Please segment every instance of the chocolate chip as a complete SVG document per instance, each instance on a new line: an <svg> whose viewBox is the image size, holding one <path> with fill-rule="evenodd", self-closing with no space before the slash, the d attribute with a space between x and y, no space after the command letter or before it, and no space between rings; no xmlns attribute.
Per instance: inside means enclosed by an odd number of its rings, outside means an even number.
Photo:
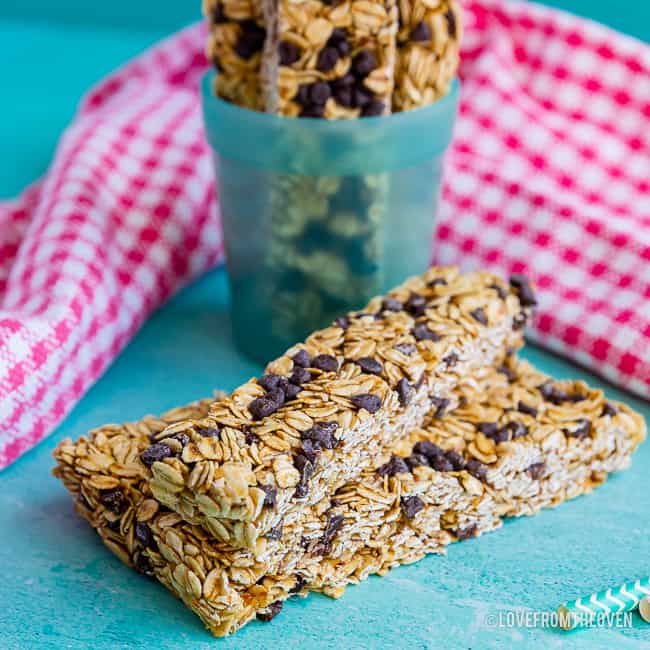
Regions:
<svg viewBox="0 0 650 650"><path fill-rule="evenodd" d="M251 425L242 425L241 430L244 433L246 445L250 445L260 443L260 439L258 435L252 431Z"/></svg>
<svg viewBox="0 0 650 650"><path fill-rule="evenodd" d="M427 282L427 286L433 288L437 286L442 286L447 285L447 280L441 277L437 277Z"/></svg>
<svg viewBox="0 0 650 650"><path fill-rule="evenodd" d="M307 496L309 491L308 482L301 482L297 486L293 496L296 498L303 498Z"/></svg>
<svg viewBox="0 0 650 650"><path fill-rule="evenodd" d="M404 378L399 380L396 388L398 395L399 401L402 406L407 406L412 400L415 394L415 390L408 381Z"/></svg>
<svg viewBox="0 0 650 650"><path fill-rule="evenodd" d="M296 367L293 372L289 379L290 383L294 384L298 386L304 383L310 382L312 377L310 371L305 368L301 367Z"/></svg>
<svg viewBox="0 0 650 650"><path fill-rule="evenodd" d="M357 408L366 410L372 414L376 413L381 407L381 400L378 396L371 394L359 394L351 397L351 401Z"/></svg>
<svg viewBox="0 0 650 650"><path fill-rule="evenodd" d="M487 466L481 462L475 459L471 459L467 461L465 469L474 477L481 481L485 481L487 477Z"/></svg>
<svg viewBox="0 0 650 650"><path fill-rule="evenodd" d="M544 462L535 463L530 465L526 470L530 476L534 480L538 480L542 475L544 471L546 466Z"/></svg>
<svg viewBox="0 0 650 650"><path fill-rule="evenodd" d="M394 455L393 455L388 462L378 468L376 472L379 476L393 476L399 473L409 473L409 467L404 458Z"/></svg>
<svg viewBox="0 0 650 650"><path fill-rule="evenodd" d="M417 496L411 496L407 497L401 497L401 507L403 512L407 519L411 520L423 509L425 505L423 501Z"/></svg>
<svg viewBox="0 0 650 650"><path fill-rule="evenodd" d="M137 572L143 575L150 577L154 577L154 572L153 567L151 563L150 558L142 553L139 553L136 557L134 565Z"/></svg>
<svg viewBox="0 0 650 650"><path fill-rule="evenodd" d="M462 541L472 537L476 536L477 532L477 524L474 523L462 529L455 531L455 535L458 541Z"/></svg>
<svg viewBox="0 0 650 650"><path fill-rule="evenodd" d="M434 415L435 418L442 418L445 414L446 410L450 404L450 400L446 398L434 397L430 397L431 404L436 408Z"/></svg>
<svg viewBox="0 0 650 650"><path fill-rule="evenodd" d="M317 422L312 427L301 434L301 438L304 440L309 440L317 444L320 448L329 449L334 449L337 445L339 441L334 436L334 435L339 425L335 422Z"/></svg>
<svg viewBox="0 0 650 650"><path fill-rule="evenodd" d="M285 390L279 387L275 389L268 392L267 395L268 398L273 400L278 406L278 408L284 404L286 397ZM288 382L286 385L288 386Z"/></svg>
<svg viewBox="0 0 650 650"><path fill-rule="evenodd" d="M378 65L376 57L372 51L366 50L362 50L352 60L351 70L354 75L360 78L366 77L371 72L376 69Z"/></svg>
<svg viewBox="0 0 650 650"><path fill-rule="evenodd" d="M509 296L508 292L505 288L500 285L496 284L491 284L487 286L489 287L488 288L492 289L496 292L500 299L505 300Z"/></svg>
<svg viewBox="0 0 650 650"><path fill-rule="evenodd" d="M442 360L446 365L446 366L450 368L455 366L457 363L459 359L458 354L454 352L451 352L451 353L445 356Z"/></svg>
<svg viewBox="0 0 650 650"><path fill-rule="evenodd" d="M351 48L348 39L348 31L344 28L335 28L332 32L330 37L327 42L327 46L332 46L336 48L340 56L343 57L347 56L350 52Z"/></svg>
<svg viewBox="0 0 650 650"><path fill-rule="evenodd" d="M248 409L254 420L260 420L273 414L281 405L269 395L265 395L255 399L249 404Z"/></svg>
<svg viewBox="0 0 650 650"><path fill-rule="evenodd" d="M517 373L508 366L503 364L497 368L498 372L506 377L509 383L514 383L517 378Z"/></svg>
<svg viewBox="0 0 650 650"><path fill-rule="evenodd" d="M370 357L363 357L354 361L361 368L364 373L376 375L381 375L383 368L382 364L374 358Z"/></svg>
<svg viewBox="0 0 650 650"><path fill-rule="evenodd" d="M524 436L528 434L528 428L520 422L512 421L503 426L499 433L507 432L509 439L515 439Z"/></svg>
<svg viewBox="0 0 650 650"><path fill-rule="evenodd" d="M284 522L282 518L274 527L272 527L269 531L266 536L269 539L273 540L277 540L281 539L283 530L283 526Z"/></svg>
<svg viewBox="0 0 650 650"><path fill-rule="evenodd" d="M299 367L306 368L310 366L311 360L309 355L306 350L302 349L297 352L292 358L294 367Z"/></svg>
<svg viewBox="0 0 650 650"><path fill-rule="evenodd" d="M404 310L406 311L415 317L418 317L424 315L427 306L427 302L425 297L419 294L412 292L407 300L404 304Z"/></svg>
<svg viewBox="0 0 650 650"><path fill-rule="evenodd" d="M344 519L343 515L334 515L328 514L326 524L322 538L322 542L329 552L332 542L344 523Z"/></svg>
<svg viewBox="0 0 650 650"><path fill-rule="evenodd" d="M529 415L533 417L537 417L539 411L535 407L528 405L521 401L519 401L517 406L517 410L522 413Z"/></svg>
<svg viewBox="0 0 650 650"><path fill-rule="evenodd" d="M350 325L350 319L347 315L345 316L339 317L334 321L333 325L342 329L347 329Z"/></svg>
<svg viewBox="0 0 650 650"><path fill-rule="evenodd" d="M322 354L315 356L311 363L311 367L318 369L325 372L334 372L338 371L339 365L337 360L334 356L325 354Z"/></svg>
<svg viewBox="0 0 650 650"><path fill-rule="evenodd" d="M576 428L567 430L565 431L567 435L580 439L583 439L589 437L591 433L591 422L585 418L578 421Z"/></svg>
<svg viewBox="0 0 650 650"><path fill-rule="evenodd" d="M157 546L155 542L154 536L152 531L148 524L144 522L137 522L135 528L135 538L146 548L154 548Z"/></svg>
<svg viewBox="0 0 650 650"><path fill-rule="evenodd" d="M294 465L298 470L303 478L310 478L313 473L314 468L312 462L307 458L301 454L297 454L294 458Z"/></svg>
<svg viewBox="0 0 650 650"><path fill-rule="evenodd" d="M301 386L292 383L287 386L285 393L285 401L290 401L296 398L302 389Z"/></svg>
<svg viewBox="0 0 650 650"><path fill-rule="evenodd" d="M300 59L301 53L300 48L293 43L288 41L281 41L278 45L279 61L280 65L285 66L291 65Z"/></svg>
<svg viewBox="0 0 650 650"><path fill-rule="evenodd" d="M327 82L322 81L311 84L309 94L310 99L313 105L320 106L324 106L331 95L331 90Z"/></svg>
<svg viewBox="0 0 650 650"><path fill-rule="evenodd" d="M431 28L425 22L421 21L414 28L411 32L411 40L414 42L423 42L431 40L432 36Z"/></svg>
<svg viewBox="0 0 650 650"><path fill-rule="evenodd" d="M120 489L114 488L116 489L108 489L100 490L98 501L111 512L115 514L121 514L127 506L126 498Z"/></svg>
<svg viewBox="0 0 650 650"><path fill-rule="evenodd" d="M172 439L176 440L180 443L181 447L184 447L189 443L190 439L189 435L185 433L181 432L179 432L169 437Z"/></svg>
<svg viewBox="0 0 650 650"><path fill-rule="evenodd" d="M457 35L457 28L456 17L452 10L448 9L444 14L448 25L448 31L449 35L453 38Z"/></svg>
<svg viewBox="0 0 650 650"><path fill-rule="evenodd" d="M306 456L302 454L299 454L294 457L294 465L301 475L301 479L293 496L300 498L306 496L308 493L308 482L314 471L314 463Z"/></svg>
<svg viewBox="0 0 650 650"><path fill-rule="evenodd" d="M428 458L422 454L417 454L415 453L405 459L405 462L412 471L415 467L422 466L431 466Z"/></svg>
<svg viewBox="0 0 650 650"><path fill-rule="evenodd" d="M381 306L380 311L399 312L404 308L402 302L396 299L388 297L383 300Z"/></svg>
<svg viewBox="0 0 650 650"><path fill-rule="evenodd" d="M415 352L417 348L416 348L415 344L409 343L401 343L403 344L398 344L393 347L403 354L407 356L411 355Z"/></svg>
<svg viewBox="0 0 650 650"><path fill-rule="evenodd" d="M536 297L527 277L521 274L513 274L510 278L510 284L517 294L519 298L520 304L524 307L533 306L537 305Z"/></svg>
<svg viewBox="0 0 650 650"><path fill-rule="evenodd" d="M225 14L223 4L222 2L217 2L214 9L213 14L213 22L216 24L220 24L228 21L228 17Z"/></svg>
<svg viewBox="0 0 650 650"><path fill-rule="evenodd" d="M441 340L441 336L429 329L427 325L422 323L416 325L413 329L413 334L416 340L420 341L424 340L428 340L436 342Z"/></svg>
<svg viewBox="0 0 650 650"><path fill-rule="evenodd" d="M579 393L570 394L552 383L550 380L537 387L538 389L545 400L554 404L559 405L566 402L570 402L574 403L585 400L586 396Z"/></svg>
<svg viewBox="0 0 650 650"><path fill-rule="evenodd" d="M332 89L350 88L356 84L356 78L350 72L342 77L331 82Z"/></svg>
<svg viewBox="0 0 650 650"><path fill-rule="evenodd" d="M272 391L278 388L285 388L287 384L287 380L285 377L275 374L266 374L258 379L258 384L262 386L266 391Z"/></svg>
<svg viewBox="0 0 650 650"><path fill-rule="evenodd" d="M265 497L263 503L263 507L270 508L274 508L276 504L277 498L277 488L271 485L264 485L260 484L258 487L265 493Z"/></svg>
<svg viewBox="0 0 650 650"><path fill-rule="evenodd" d="M370 91L362 85L356 85L352 90L352 103L354 107L361 108L370 104L373 100L373 96L371 91Z"/></svg>
<svg viewBox="0 0 650 650"><path fill-rule="evenodd" d="M354 105L353 92L351 88L347 87L341 87L339 88L333 89L333 95L337 103L342 106L346 108L352 108Z"/></svg>
<svg viewBox="0 0 650 650"><path fill-rule="evenodd" d="M339 60L341 55L337 47L333 46L329 46L322 49L317 57L316 68L322 72L329 72L335 67Z"/></svg>
<svg viewBox="0 0 650 650"><path fill-rule="evenodd" d="M477 308L471 311L470 310L470 315L478 322L486 327L488 325L488 321L487 316L483 308Z"/></svg>
<svg viewBox="0 0 650 650"><path fill-rule="evenodd" d="M140 456L141 461L148 467L152 466L154 462L160 461L166 458L174 455L172 449L167 445L163 443L156 443L144 450Z"/></svg>
<svg viewBox="0 0 650 650"><path fill-rule="evenodd" d="M499 427L496 422L482 422L477 425L477 430L483 434L488 437L492 437L498 433Z"/></svg>
<svg viewBox="0 0 650 650"><path fill-rule="evenodd" d="M317 457L320 453L321 449L320 445L310 440L304 440L301 449L301 453L311 462L315 464Z"/></svg>
<svg viewBox="0 0 650 650"><path fill-rule="evenodd" d="M420 441L414 445L413 451L417 454L421 454L425 456L431 460L437 457L444 457L445 453L438 445L429 441L423 440L425 441Z"/></svg>
<svg viewBox="0 0 650 650"><path fill-rule="evenodd" d="M445 472L454 470L453 464L444 456L438 456L431 458L431 465L435 470Z"/></svg>
<svg viewBox="0 0 650 650"><path fill-rule="evenodd" d="M604 406L603 407L601 415L604 416L613 416L617 415L619 411L617 407L609 402L606 402Z"/></svg>
<svg viewBox="0 0 650 650"><path fill-rule="evenodd" d="M279 600L272 603L263 611L258 612L256 616L259 621L265 622L269 622L278 615L281 611L283 607L283 602Z"/></svg>
<svg viewBox="0 0 650 650"><path fill-rule="evenodd" d="M213 427L202 427L197 429L198 434L203 437L220 437L220 430L218 426Z"/></svg>
<svg viewBox="0 0 650 650"><path fill-rule="evenodd" d="M384 103L378 100L372 100L372 101L364 105L362 109L361 116L364 117L371 117L380 116L384 114L386 107Z"/></svg>
<svg viewBox="0 0 650 650"><path fill-rule="evenodd" d="M511 440L513 436L513 431L507 424L499 429L494 435L489 437L497 444Z"/></svg>
<svg viewBox="0 0 650 650"><path fill-rule="evenodd" d="M524 329L526 326L528 318L525 312L521 311L513 317L513 330L516 331Z"/></svg>
<svg viewBox="0 0 650 650"><path fill-rule="evenodd" d="M461 454L454 450L450 450L446 452L445 456L450 463L455 471L459 471L464 469L466 464L464 459Z"/></svg>
<svg viewBox="0 0 650 650"><path fill-rule="evenodd" d="M540 393L545 400L550 402L555 403L559 401L563 401L566 396L566 392L557 389L551 381L548 381L538 386L538 389Z"/></svg>
<svg viewBox="0 0 650 650"><path fill-rule="evenodd" d="M237 54L243 59L248 60L255 54L261 51L264 45L266 33L264 29L256 24L253 20L247 20L239 23L242 30L235 44L234 49Z"/></svg>
<svg viewBox="0 0 650 650"><path fill-rule="evenodd" d="M107 521L107 526L111 531L119 533L121 528L121 520L122 519L118 518L112 521L108 520Z"/></svg>
<svg viewBox="0 0 650 650"><path fill-rule="evenodd" d="M296 577L296 582L294 586L289 591L290 594L295 594L300 592L307 583L307 579L306 581L302 576L298 575Z"/></svg>

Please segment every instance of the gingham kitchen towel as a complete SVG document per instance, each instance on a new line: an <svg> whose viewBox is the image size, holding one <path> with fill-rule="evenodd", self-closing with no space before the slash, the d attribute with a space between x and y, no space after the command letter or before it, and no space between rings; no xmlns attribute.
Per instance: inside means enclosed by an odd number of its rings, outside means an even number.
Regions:
<svg viewBox="0 0 650 650"><path fill-rule="evenodd" d="M446 169L443 206L434 251L435 262L530 274L539 288L540 305L532 333L536 340L646 398L650 395L650 47L595 24L533 4L494 0L465 2L467 28L463 49L461 114ZM74 121L63 136L50 171L16 201L0 204L0 467L8 464L50 432L110 363L154 308L194 277L221 261L223 253L211 163L201 124L197 83L205 70L203 26L197 25L175 35L106 79L85 98Z"/></svg>

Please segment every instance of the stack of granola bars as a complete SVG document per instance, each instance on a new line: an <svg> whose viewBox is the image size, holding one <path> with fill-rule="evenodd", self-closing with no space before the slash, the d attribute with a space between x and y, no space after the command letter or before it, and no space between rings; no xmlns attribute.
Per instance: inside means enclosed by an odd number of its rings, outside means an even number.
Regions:
<svg viewBox="0 0 650 650"><path fill-rule="evenodd" d="M552 380L515 356L536 298L524 277L516 276L507 283L487 272L462 273L451 268L434 268L311 335L268 365L264 374L243 384L229 396L219 395L134 424L104 426L75 442L66 439L56 448L56 472L73 496L76 509L95 528L107 546L127 564L158 580L196 612L215 635L227 635L254 618L266 621L277 615L286 599L316 590L338 598L348 585L433 553L442 553L448 543L476 536L499 527L504 517L532 514L593 489L611 472L627 467L632 453L645 435L644 420L627 406L607 401L602 392L579 382Z"/></svg>

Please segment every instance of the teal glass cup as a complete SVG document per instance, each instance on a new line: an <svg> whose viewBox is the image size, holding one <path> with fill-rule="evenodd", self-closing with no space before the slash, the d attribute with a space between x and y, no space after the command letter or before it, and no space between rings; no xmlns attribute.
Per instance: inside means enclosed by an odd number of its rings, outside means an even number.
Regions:
<svg viewBox="0 0 650 650"><path fill-rule="evenodd" d="M459 85L455 80L448 96L427 107L395 115L331 121L315 118L287 118L241 108L212 95L212 74L203 81L203 109L207 138L213 148L231 294L234 339L245 354L263 363L283 353L290 346L347 311L362 308L370 298L425 270L431 259L435 219L439 200L443 157L451 139L457 108Z"/></svg>

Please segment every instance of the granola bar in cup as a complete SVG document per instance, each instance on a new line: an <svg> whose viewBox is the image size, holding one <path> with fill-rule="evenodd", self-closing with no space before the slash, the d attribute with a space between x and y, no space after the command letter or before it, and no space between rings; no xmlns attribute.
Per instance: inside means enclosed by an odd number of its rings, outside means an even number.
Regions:
<svg viewBox="0 0 650 650"><path fill-rule="evenodd" d="M362 307L370 298L403 281L406 277L424 271L430 259L444 152L449 144L457 108L458 84L441 100L417 111L351 120L297 119L244 109L213 95L213 79L211 74L203 82L203 105L207 136L214 153L231 291L233 325L236 341L243 352L262 363L279 354L311 331L330 322L339 314Z"/></svg>

